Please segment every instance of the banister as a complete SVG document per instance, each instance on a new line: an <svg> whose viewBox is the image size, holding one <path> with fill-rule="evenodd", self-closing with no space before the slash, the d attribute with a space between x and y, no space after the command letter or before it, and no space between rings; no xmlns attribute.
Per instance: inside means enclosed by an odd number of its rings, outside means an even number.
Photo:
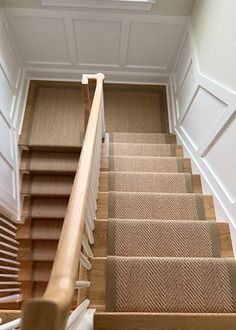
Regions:
<svg viewBox="0 0 236 330"><path fill-rule="evenodd" d="M27 302L23 307L22 322L22 330L64 330L67 322L77 278L79 262L81 254L81 248L85 224L89 221L85 221L87 214L89 192L91 188L91 181L97 180L92 173L94 170L98 171L98 165L94 165L93 161L98 149L95 150L97 143L97 136L100 124L103 119L103 86L104 74L98 74L94 75L83 75L83 84L88 83L88 79L96 79L97 82L89 118L79 162L74 181L66 213L56 254L50 278L45 293L42 298L33 299Z"/></svg>

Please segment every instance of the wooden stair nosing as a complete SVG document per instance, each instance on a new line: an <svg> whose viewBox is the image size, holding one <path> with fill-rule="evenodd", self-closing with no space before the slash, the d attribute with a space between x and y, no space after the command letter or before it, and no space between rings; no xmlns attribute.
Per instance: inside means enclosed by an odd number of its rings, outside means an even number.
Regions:
<svg viewBox="0 0 236 330"><path fill-rule="evenodd" d="M230 313L221 313L217 314L209 313L204 314L196 313L124 313L117 313L95 312L94 329L97 330L134 330L185 330L185 329L208 330L214 329L215 330L231 330L235 328L236 318L236 314Z"/></svg>

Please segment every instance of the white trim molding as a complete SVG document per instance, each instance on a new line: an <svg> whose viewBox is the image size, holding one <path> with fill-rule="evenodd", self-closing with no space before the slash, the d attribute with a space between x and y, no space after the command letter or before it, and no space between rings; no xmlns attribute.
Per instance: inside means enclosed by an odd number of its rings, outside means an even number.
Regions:
<svg viewBox="0 0 236 330"><path fill-rule="evenodd" d="M79 8L77 7L90 8L113 9L130 10L151 10L153 4L157 3L156 2L155 0L41 0L41 4L44 6L53 6L70 7Z"/></svg>

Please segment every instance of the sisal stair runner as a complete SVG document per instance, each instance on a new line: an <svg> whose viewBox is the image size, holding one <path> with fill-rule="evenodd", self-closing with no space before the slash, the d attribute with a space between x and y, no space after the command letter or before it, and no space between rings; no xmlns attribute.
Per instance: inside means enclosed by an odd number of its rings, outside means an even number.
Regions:
<svg viewBox="0 0 236 330"><path fill-rule="evenodd" d="M79 151L71 152L72 148L64 145L61 149L57 147L56 152L52 151L48 151L46 147L41 149L40 151L36 150L23 151L20 168L23 175L21 191L23 202L22 217L26 222L18 228L17 239L20 241L18 259L20 263L20 267L18 279L21 283L22 298L23 302L33 297L39 297L44 294L50 275L58 244L65 214L79 158ZM77 306L77 296L75 292L73 306Z"/></svg>
<svg viewBox="0 0 236 330"><path fill-rule="evenodd" d="M176 150L176 146L172 144L168 145L169 144L148 144L126 143L110 143L109 146L109 153L110 155L119 156L143 156L168 157L175 156L177 155Z"/></svg>
<svg viewBox="0 0 236 330"><path fill-rule="evenodd" d="M165 313L236 313L236 264L234 260L229 258L222 258L218 227L215 221L207 221L208 217L203 195L194 191L192 176L185 168L180 148L176 146L174 137L166 134L133 133L118 133L114 132L109 135L108 198L108 254L106 266L106 312Z"/></svg>
<svg viewBox="0 0 236 330"><path fill-rule="evenodd" d="M215 222L197 221L146 220L109 219L108 232L108 255L114 256L116 255L120 256L161 257L218 257L220 256L218 229Z"/></svg>
<svg viewBox="0 0 236 330"><path fill-rule="evenodd" d="M184 172L184 162L183 158L179 157L147 157L141 156L143 157L131 156L109 156L109 171L117 171L140 172L167 172L169 173Z"/></svg>
<svg viewBox="0 0 236 330"><path fill-rule="evenodd" d="M136 192L141 192L145 191L148 192L185 193L190 193L193 191L192 184L192 179L190 174L180 173L176 174L168 173L157 173L124 172L109 172L109 191Z"/></svg>
<svg viewBox="0 0 236 330"><path fill-rule="evenodd" d="M235 262L227 259L197 258L186 258L130 257L108 257L107 269L108 273L107 292L109 292L107 300L107 311L132 312L167 312L202 313L206 312L211 313L231 313L235 312L236 284L235 278L236 270L236 266Z"/></svg>
<svg viewBox="0 0 236 330"><path fill-rule="evenodd" d="M152 143L159 144L163 144L168 143L166 144L176 143L176 140L174 135L168 134L148 133L150 134L144 133L129 133L115 132L113 133L109 133L109 141L115 143L149 143L154 144Z"/></svg>

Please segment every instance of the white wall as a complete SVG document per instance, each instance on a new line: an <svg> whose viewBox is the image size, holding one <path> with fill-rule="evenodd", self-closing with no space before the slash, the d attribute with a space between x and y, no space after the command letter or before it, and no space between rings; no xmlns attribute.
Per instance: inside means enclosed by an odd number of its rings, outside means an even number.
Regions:
<svg viewBox="0 0 236 330"><path fill-rule="evenodd" d="M27 86L25 73L21 65L21 61L16 48L8 25L2 11L0 11L0 96L0 212L14 220L19 219L20 205L18 190L19 192L18 164L19 160L18 153L18 136L20 129L24 105L24 97L26 93Z"/></svg>
<svg viewBox="0 0 236 330"><path fill-rule="evenodd" d="M80 11L63 9L63 10L12 8L5 8L8 20L11 26L16 43L22 57L24 66L31 77L47 79L81 79L82 73L104 72L107 81L154 82L165 83L172 68L177 50L187 21L186 17L153 15L128 12L101 12L80 10Z"/></svg>
<svg viewBox="0 0 236 330"><path fill-rule="evenodd" d="M236 252L236 151L236 94L230 90L221 86L213 78L209 79L201 73L204 72L198 60L198 53L195 43L195 36L192 32L190 23L180 48L178 56L172 73L170 77L170 92L172 104L172 114L171 121L180 142L184 145L186 156L190 156L193 161L193 168L195 172L201 173L202 177L204 192L214 195L217 217L218 220L231 222L232 232L235 231L233 237ZM232 63L225 61L224 65L228 70Z"/></svg>
<svg viewBox="0 0 236 330"><path fill-rule="evenodd" d="M226 87L236 92L236 41L236 0L197 0L193 10L191 20L194 37L197 50L200 70L205 75Z"/></svg>

